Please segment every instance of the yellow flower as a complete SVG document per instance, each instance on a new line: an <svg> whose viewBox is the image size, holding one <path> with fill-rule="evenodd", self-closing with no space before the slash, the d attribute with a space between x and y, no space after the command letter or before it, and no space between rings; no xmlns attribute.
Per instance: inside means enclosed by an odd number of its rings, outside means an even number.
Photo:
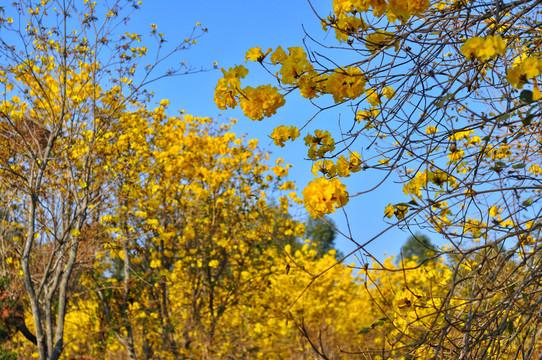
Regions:
<svg viewBox="0 0 542 360"><path fill-rule="evenodd" d="M366 99L368 103L369 103L373 106L377 106L381 104L380 95L372 89L368 89L366 93Z"/></svg>
<svg viewBox="0 0 542 360"><path fill-rule="evenodd" d="M262 120L264 116L269 117L274 114L275 114L277 109L285 104L285 100L283 95L279 93L277 88L270 85L263 86L259 86L255 88L248 86L242 90L244 96L240 97L240 106L246 116L253 120Z"/></svg>
<svg viewBox="0 0 542 360"><path fill-rule="evenodd" d="M305 142L305 145L309 147L308 153L308 157L313 160L324 157L327 152L332 152L335 148L335 142L328 131L316 130L314 135L308 135L304 138Z"/></svg>
<svg viewBox="0 0 542 360"><path fill-rule="evenodd" d="M396 208L396 214L395 214L397 219L400 220L404 219L404 218L408 212L408 207L404 205L397 205Z"/></svg>
<svg viewBox="0 0 542 360"><path fill-rule="evenodd" d="M381 159L379 161L380 166L381 165L385 165L389 164L390 160L385 158Z"/></svg>
<svg viewBox="0 0 542 360"><path fill-rule="evenodd" d="M304 203L307 210L313 218L321 217L323 215L335 212L335 208L339 208L347 204L349 195L344 184L343 185L337 177L329 180L324 177L320 177L309 183L303 192Z"/></svg>
<svg viewBox="0 0 542 360"><path fill-rule="evenodd" d="M349 163L350 171L355 173L361 171L361 156L355 151L350 154L350 159Z"/></svg>
<svg viewBox="0 0 542 360"><path fill-rule="evenodd" d="M261 58L262 60L264 55L261 48L262 47L253 47L247 51L245 58L245 64L248 60L255 61L259 61Z"/></svg>
<svg viewBox="0 0 542 360"><path fill-rule="evenodd" d="M499 214L500 210L497 206L492 206L489 211L489 215L492 217L496 217Z"/></svg>
<svg viewBox="0 0 542 360"><path fill-rule="evenodd" d="M392 87L384 87L382 91L382 95L388 99L392 99L392 98L395 94L395 92Z"/></svg>
<svg viewBox="0 0 542 360"><path fill-rule="evenodd" d="M237 104L236 97L238 95L241 84L240 79L244 78L248 73L248 69L241 65L228 69L228 71L221 69L224 75L218 82L215 89L214 101L219 109L224 110L228 107L235 108Z"/></svg>
<svg viewBox="0 0 542 360"><path fill-rule="evenodd" d="M298 88L300 92L303 97L308 99L312 99L319 96L319 92L322 90L321 81L317 82L318 77L317 77L316 73L311 73L309 74L305 74L301 75L297 81Z"/></svg>
<svg viewBox="0 0 542 360"><path fill-rule="evenodd" d="M388 0L389 4L390 12L398 18L403 21L407 21L411 16L417 16L422 14L427 9L430 7L430 0Z"/></svg>
<svg viewBox="0 0 542 360"><path fill-rule="evenodd" d="M342 102L346 100L352 100L357 98L366 91L364 87L366 82L365 78L362 74L361 69L353 67L350 67L343 70L337 70L329 75L325 84L325 92L332 94L335 102L336 103Z"/></svg>
<svg viewBox="0 0 542 360"><path fill-rule="evenodd" d="M278 48L271 57L271 61L275 64L275 61L282 63L282 67L279 72L282 77L281 82L285 84L294 85L300 76L307 73L312 73L314 69L310 62L307 59L307 55L301 47L292 47L287 49L290 51L289 55L284 58L284 51ZM278 55L274 57L276 53Z"/></svg>
<svg viewBox="0 0 542 360"><path fill-rule="evenodd" d="M393 217L394 213L395 213L395 209L392 204L388 204L388 206L386 206L385 211L384 213L387 218L389 218Z"/></svg>
<svg viewBox="0 0 542 360"><path fill-rule="evenodd" d="M533 98L532 96L533 101L537 101L541 99L542 98L542 94L537 85L536 83L533 88Z"/></svg>
<svg viewBox="0 0 542 360"><path fill-rule="evenodd" d="M342 155L338 158L336 167L337 171L337 175L341 177L349 177L350 175L350 163L348 159L343 155Z"/></svg>
<svg viewBox="0 0 542 360"><path fill-rule="evenodd" d="M499 36L490 35L485 37L476 37L468 39L466 41L461 47L460 49L463 54L467 59L467 60L471 60L473 55L480 60L487 60L495 56L500 55L504 55L506 52L506 42Z"/></svg>
<svg viewBox="0 0 542 360"><path fill-rule="evenodd" d="M427 128L425 132L427 135L434 134L438 132L438 128L437 128L433 126L427 126Z"/></svg>
<svg viewBox="0 0 542 360"><path fill-rule="evenodd" d="M278 46L274 53L272 54L270 59L274 66L275 65L278 63L280 63L282 64L287 58L288 57L284 50L283 51L282 47Z"/></svg>
<svg viewBox="0 0 542 360"><path fill-rule="evenodd" d="M507 70L506 79L512 86L516 88L521 89L525 83L525 79L522 75L521 70L519 66L513 68L511 68Z"/></svg>
<svg viewBox="0 0 542 360"><path fill-rule="evenodd" d="M301 135L297 127L293 126L288 126L280 125L274 129L270 137L274 140L274 144L283 147L285 146L284 142L288 140L292 140L293 141Z"/></svg>
<svg viewBox="0 0 542 360"><path fill-rule="evenodd" d="M286 176L288 173L288 169L282 166L276 166L272 168L271 169L277 177L278 176Z"/></svg>
<svg viewBox="0 0 542 360"><path fill-rule="evenodd" d="M314 164L312 168L312 172L314 176L317 176L319 171L322 175L323 175L329 178L333 177L337 174L337 170L335 164L330 160L324 160L322 161L318 161Z"/></svg>
<svg viewBox="0 0 542 360"><path fill-rule="evenodd" d="M388 44L393 40L394 34L386 31L378 30L377 32L367 35L366 40L365 46L370 52L374 54L377 50L385 48L389 46ZM394 46L395 51L399 51L399 41L395 41Z"/></svg>
<svg viewBox="0 0 542 360"><path fill-rule="evenodd" d="M526 79L531 79L536 77L540 75L541 71L542 64L540 63L536 57L527 57L526 59L522 61L520 68L521 68L521 74L525 76Z"/></svg>

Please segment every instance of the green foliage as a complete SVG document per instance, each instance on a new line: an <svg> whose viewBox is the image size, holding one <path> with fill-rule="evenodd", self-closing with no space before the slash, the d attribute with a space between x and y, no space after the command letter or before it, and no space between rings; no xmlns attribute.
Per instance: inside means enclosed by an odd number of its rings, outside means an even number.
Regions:
<svg viewBox="0 0 542 360"><path fill-rule="evenodd" d="M406 242L401 248L401 256L397 258L398 261L405 260L411 260L416 256L420 264L435 255L436 246L431 242L429 237L421 233L417 233L412 235L408 238Z"/></svg>
<svg viewBox="0 0 542 360"><path fill-rule="evenodd" d="M14 352L4 349L0 348L0 360L17 360L17 356Z"/></svg>
<svg viewBox="0 0 542 360"><path fill-rule="evenodd" d="M523 90L520 94L520 98L519 96L520 101L521 101L528 104L533 103L533 92L529 90Z"/></svg>
<svg viewBox="0 0 542 360"><path fill-rule="evenodd" d="M335 244L334 244L337 233L335 229L335 223L331 218L325 217L322 219L309 217L305 225L305 237L309 239L316 244L317 253L320 257L327 253L331 250L335 248ZM335 256L339 258L343 256L338 251Z"/></svg>

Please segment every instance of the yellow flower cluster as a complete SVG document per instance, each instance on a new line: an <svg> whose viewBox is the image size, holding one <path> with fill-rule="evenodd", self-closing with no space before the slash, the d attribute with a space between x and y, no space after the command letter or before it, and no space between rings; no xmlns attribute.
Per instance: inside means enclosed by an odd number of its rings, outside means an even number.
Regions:
<svg viewBox="0 0 542 360"><path fill-rule="evenodd" d="M305 98L312 99L319 96L319 93L323 91L323 82L322 84L323 79L319 76L315 77L315 75L311 73L312 74L305 74L301 75L297 81L297 85L301 95Z"/></svg>
<svg viewBox="0 0 542 360"><path fill-rule="evenodd" d="M315 163L314 163L311 170L314 176L317 176L319 171L322 175L323 175L329 178L335 177L337 173L335 163L331 160L322 160Z"/></svg>
<svg viewBox="0 0 542 360"><path fill-rule="evenodd" d="M403 21L407 20L412 16L418 16L424 13L430 6L430 0L388 0L389 12L399 19Z"/></svg>
<svg viewBox="0 0 542 360"><path fill-rule="evenodd" d="M336 176L343 177L349 177L352 172L357 172L361 170L361 161L360 155L356 152L352 152L350 155L350 159L347 159L343 154L338 158L336 166L331 160L324 160L318 161L313 165L312 169L312 173L317 177L318 172L329 178Z"/></svg>
<svg viewBox="0 0 542 360"><path fill-rule="evenodd" d="M467 59L467 60L471 60L473 56L482 61L487 60L498 55L502 55L506 54L507 48L506 42L499 36L491 35L483 37L477 37L471 38L466 40L465 44L462 45L460 49L463 54Z"/></svg>
<svg viewBox="0 0 542 360"><path fill-rule="evenodd" d="M403 192L407 195L413 195L421 199L422 197L421 190L426 190L428 183L432 183L437 186L441 188L447 187L448 188L455 188L457 184L456 178L449 174L443 171L438 169L434 170L427 170L418 172L412 179L403 186Z"/></svg>
<svg viewBox="0 0 542 360"><path fill-rule="evenodd" d="M281 147L285 146L284 142L288 140L292 140L293 141L300 136L300 133L296 126L291 125L291 126L280 125L274 129L270 137L274 140L274 144Z"/></svg>
<svg viewBox="0 0 542 360"><path fill-rule="evenodd" d="M463 140L466 142L468 142L471 137L474 133L474 130L468 129L464 129L466 130L457 131L450 136L449 139L449 140L454 142Z"/></svg>
<svg viewBox="0 0 542 360"><path fill-rule="evenodd" d="M364 88L366 81L364 76L359 68L354 67L350 67L343 70L337 70L329 75L326 82L325 89L326 92L333 95L335 103L343 102L343 101L355 99L365 92Z"/></svg>
<svg viewBox="0 0 542 360"><path fill-rule="evenodd" d="M343 13L352 13L356 11L359 12L365 12L369 10L371 6L375 6L378 1L354 0L333 0L333 9L336 16Z"/></svg>
<svg viewBox="0 0 542 360"><path fill-rule="evenodd" d="M240 80L248 74L248 70L244 66L240 65L226 71L222 69L224 77L219 80L215 89L214 100L218 108L224 110L228 107L235 108L239 103L245 115L253 120L262 120L264 116L268 117L276 113L277 109L285 104L284 96L278 92L277 88L270 85L260 86L253 88L249 86L242 88ZM246 57L264 56L260 49L259 52L254 50Z"/></svg>
<svg viewBox="0 0 542 360"><path fill-rule="evenodd" d="M262 47L253 47L247 51L245 58L245 63L249 60L253 61L257 61L261 62L272 50L271 48L268 49L265 54L263 52L261 48Z"/></svg>
<svg viewBox="0 0 542 360"><path fill-rule="evenodd" d="M235 108L237 104L236 97L239 93L239 90L241 86L240 79L244 78L248 74L248 70L244 66L240 65L226 71L222 68L221 70L225 76L219 80L215 89L214 101L219 109L224 110L228 107Z"/></svg>
<svg viewBox="0 0 542 360"><path fill-rule="evenodd" d="M273 64L279 63L282 64L281 70L279 72L281 76L281 81L282 83L291 85L296 83L297 79L303 74L312 73L316 74L312 65L307 59L307 55L301 47L294 47L288 48L289 52L288 56L280 46L279 46L271 56L271 60Z"/></svg>
<svg viewBox="0 0 542 360"><path fill-rule="evenodd" d="M273 65L281 64L282 66L277 75L279 81L284 84L290 85L294 85L298 87L302 96L309 99L316 98L323 89L323 79L314 69L312 65L307 59L307 55L301 47L296 47L288 48L290 54L288 54L279 46L271 56L270 59ZM282 77L278 77L279 73Z"/></svg>
<svg viewBox="0 0 542 360"><path fill-rule="evenodd" d="M346 187L337 177L329 180L324 177L320 177L309 183L303 192L305 208L313 218L321 217L325 214L335 213L335 208L340 208L348 203L348 192L346 191Z"/></svg>
<svg viewBox="0 0 542 360"><path fill-rule="evenodd" d="M354 172L359 172L361 169L361 159L360 155L356 152L352 152L350 155L350 159L348 159L342 154L337 161L337 175L341 177L346 177L350 176L350 173Z"/></svg>
<svg viewBox="0 0 542 360"><path fill-rule="evenodd" d="M367 271L365 277L368 283L372 298L386 321L382 323L377 323L381 330L370 328L366 329L379 338L375 339L375 344L389 344L396 349L403 349L411 344L414 339L420 339L430 331L443 323L442 304L442 299L434 294L446 293L452 274L450 268L441 261L430 261L419 267L420 261L417 255L394 264L393 257L386 259L383 264L372 264L371 269ZM434 353L431 346L421 341L422 345L408 352L414 359L427 359L434 358ZM388 357L384 358L406 359L404 356ZM450 304L457 305L456 299L451 299ZM401 269L401 271L388 271L391 269ZM381 360L385 357L377 357Z"/></svg>
<svg viewBox="0 0 542 360"><path fill-rule="evenodd" d="M340 41L347 41L351 35L367 29L367 25L365 23L361 18L353 16L342 16L337 19L335 26L337 30L336 33L336 38ZM326 23L323 27L327 27Z"/></svg>
<svg viewBox="0 0 542 360"><path fill-rule="evenodd" d="M507 70L506 80L514 87L520 89L526 84L527 80L533 79L537 77L541 74L542 70L542 62L537 58L533 56L530 56L520 61L517 65L512 68Z"/></svg>
<svg viewBox="0 0 542 360"><path fill-rule="evenodd" d="M332 152L335 148L335 142L328 131L316 130L314 135L308 135L304 138L305 142L305 145L309 147L308 156L311 160L315 160L319 158L323 158L327 152Z"/></svg>
<svg viewBox="0 0 542 360"><path fill-rule="evenodd" d="M374 54L378 50L385 48L387 48L393 39L394 35L390 32L380 30L376 32L368 35L365 37L366 42L365 46L370 52ZM397 51L399 50L399 43L397 40L394 44L394 50Z"/></svg>
<svg viewBox="0 0 542 360"><path fill-rule="evenodd" d="M436 134L438 132L438 128L434 126L427 126L427 128L425 132L427 135Z"/></svg>
<svg viewBox="0 0 542 360"><path fill-rule="evenodd" d="M358 15L360 13L364 13L372 10L374 16L380 17L386 15L389 21L394 21L398 19L405 23L411 16L421 16L430 6L430 0L333 0L334 18L328 18L328 22L322 24L326 27L331 26L335 29L336 37L339 41L347 41L351 34L367 29L366 25Z"/></svg>
<svg viewBox="0 0 542 360"><path fill-rule="evenodd" d="M308 60L305 51L300 47L291 47L288 54L279 46L270 56L271 64L280 65L280 69L277 73L277 80L282 84L291 85L298 88L302 96L308 99L312 99L322 94L332 94L335 103L356 99L365 93L366 78L360 68L354 67L339 68L329 74L320 74L315 71L312 65ZM226 71L222 69L224 76L218 82L215 88L214 100L219 109L234 108L239 104L246 116L253 120L261 120L276 113L277 109L285 104L284 95L280 94L278 89L270 85L260 86L256 88L249 87L241 88L241 81L249 72L244 66L239 65ZM259 46L248 50L246 54L245 61L249 60L263 62L266 56L272 52L269 48L265 54ZM373 91L369 101L373 104L380 104L382 95L390 99L394 93L392 88L384 88L380 94ZM273 137L288 139L282 135L276 133ZM277 145L282 142L278 140Z"/></svg>
<svg viewBox="0 0 542 360"><path fill-rule="evenodd" d="M399 204L395 205L389 204L385 209L385 215L388 219L394 216L399 220L405 219L404 218L408 212L408 206L404 204Z"/></svg>
<svg viewBox="0 0 542 360"><path fill-rule="evenodd" d="M365 128L366 129L370 129L374 127L373 123L376 118L380 113L380 112L376 107L372 107L368 110L361 110L357 111L355 119L359 123L363 122L361 121L366 121Z"/></svg>
<svg viewBox="0 0 542 360"><path fill-rule="evenodd" d="M285 100L283 95L279 93L277 88L270 85L262 85L255 88L248 86L243 89L243 96L240 97L240 106L246 116L253 120L262 120L264 116L269 117L274 114L275 114L277 109L285 104Z"/></svg>
<svg viewBox="0 0 542 360"><path fill-rule="evenodd" d="M486 233L487 225L487 224L478 219L468 218L467 219L463 225L463 233L465 234L469 233L471 234L473 238L487 237L487 231Z"/></svg>

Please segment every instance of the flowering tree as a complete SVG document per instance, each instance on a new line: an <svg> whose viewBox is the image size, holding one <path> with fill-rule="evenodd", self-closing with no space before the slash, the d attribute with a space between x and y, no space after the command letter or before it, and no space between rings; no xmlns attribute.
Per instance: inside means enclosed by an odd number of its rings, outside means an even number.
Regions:
<svg viewBox="0 0 542 360"><path fill-rule="evenodd" d="M87 258L82 256L83 248L89 244L87 230L96 224L96 213L108 199L108 188L115 184L115 176L108 171L105 144L113 142L121 136L124 129L117 126L115 133L110 132L126 109L149 100L149 93L144 90L146 85L155 78L190 72L182 64L164 74L156 73L156 65L166 58L190 46L204 29L196 27L192 37L163 55L165 41L154 25L148 30L156 42L157 57L153 63L145 64L146 47L138 45L142 35L127 32L119 36L117 32L131 10L138 8L137 1L113 1L108 8L89 1L79 4L69 1L59 2L44 0L38 3L30 1L15 2L9 7L0 7L0 86L3 92L0 107L0 177L2 225L2 276L8 278L14 286L10 295L29 304L33 322L33 333L19 320L17 326L36 347L39 359L58 359L64 348L63 338L69 294L74 287L74 275Z"/></svg>
<svg viewBox="0 0 542 360"><path fill-rule="evenodd" d="M273 185L284 191L292 190L293 182L276 180L272 173L286 175L286 167L278 165L270 169L265 163L267 155L257 149L257 140L244 141L230 131L230 125L218 125L210 118L198 118L188 115L169 117L165 115L168 101L164 99L155 110L139 108L136 114L121 117L119 121L126 130L125 136L107 146L111 159L109 167L120 181L112 190L114 196L109 208L101 210L100 227L93 233L96 238L106 238L93 253L93 265L81 275L80 284L87 292L80 291L68 316L71 321L67 335L66 355L115 358L172 359L195 357L206 359L228 354L223 348L228 342L230 351L238 345L232 343L236 332L243 332L229 322L238 309L247 307L248 299L264 289L274 269L273 264L281 247L303 232L305 227L286 216L290 199L284 193L279 206L270 205L263 196Z"/></svg>
<svg viewBox="0 0 542 360"><path fill-rule="evenodd" d="M540 353L540 291L541 257L539 240L541 203L540 100L542 96L538 83L542 68L540 48L540 1L388 0L334 0L330 16L320 16L323 28L335 34L336 41L328 47L348 52L353 61L344 64L340 57L298 47L263 50L259 47L248 50L245 60L258 62L270 73L275 84L252 87L241 85L249 70L240 65L225 71L215 90L215 103L222 109L239 105L247 117L257 120L272 116L284 105L288 94L295 91L315 105L317 113L336 106L348 106L351 116L334 127L328 124L307 134L304 139L315 177L303 191L305 208L314 217L320 217L346 205L351 197L360 196L379 188L363 188L362 182L354 182L348 189L342 180L362 171L377 173L383 181L399 178L405 186L397 201L382 210L383 217L398 227L420 226L439 234L450 243L434 257L450 256L453 272L442 293L410 291L439 319L420 327L419 320L429 314L404 317L400 333L387 343L394 355L434 358L502 358L506 356L530 358ZM297 141L307 124L318 127L314 117L301 124L284 124L276 127L271 136L277 146L283 147L287 141ZM399 317L405 307L415 310L417 303L411 300L395 304L395 315ZM355 236L350 239L357 244L366 244L377 239L361 239ZM426 332L423 338L408 335L423 328ZM394 270L382 263L375 271Z"/></svg>

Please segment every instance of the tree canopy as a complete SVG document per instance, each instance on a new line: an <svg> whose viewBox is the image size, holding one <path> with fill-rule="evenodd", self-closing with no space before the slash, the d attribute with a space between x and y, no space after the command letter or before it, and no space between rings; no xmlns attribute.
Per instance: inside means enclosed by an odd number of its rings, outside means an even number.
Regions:
<svg viewBox="0 0 542 360"><path fill-rule="evenodd" d="M417 233L408 237L407 241L405 243L401 248L400 258L401 257L405 259L414 259L422 263L427 259L429 259L434 255L436 250L435 246L427 235Z"/></svg>
<svg viewBox="0 0 542 360"><path fill-rule="evenodd" d="M542 299L537 293L539 261L540 167L539 125L541 92L538 83L542 68L539 29L542 8L538 1L478 1L450 0L366 1L334 0L332 14L318 14L323 28L336 36L335 44L318 43L310 33L305 46L264 50L260 47L250 48L244 60L259 63L269 75L270 83L254 87L242 85L250 71L242 64L225 71L215 87L215 103L222 109L239 105L247 117L258 120L274 116L294 91L315 105L315 115L277 126L270 135L277 146L284 147L288 141L303 141L308 151L303 156L312 161L314 178L303 191L304 206L315 219L342 207L348 215L348 200L378 190L379 186L364 187L364 181L345 181L346 177L362 179L370 172L381 178L379 185L390 179L403 183L403 194L381 211L392 227L423 229L438 234L450 244L438 251L438 255L452 257L453 281L432 314L444 322L435 320L423 340L404 350L404 356L426 357L502 358L507 355L530 357L537 352L540 315L534 310ZM336 122L318 122L318 116L337 106L346 106L351 115ZM365 239L363 235L342 232L357 246L356 250L370 258L366 246L379 238ZM418 321L408 320L405 326L415 331ZM435 296L428 292L417 298L433 301ZM416 313L416 306L410 301L408 305Z"/></svg>
<svg viewBox="0 0 542 360"><path fill-rule="evenodd" d="M79 359L376 359L528 359L542 357L540 214L541 210L540 124L542 95L538 83L542 70L540 27L542 8L539 0L332 0L329 14L316 14L329 39L321 42L311 33L299 47L249 48L242 64L222 70L213 98L220 109L240 107L246 116L256 121L276 115L294 93L314 106L314 114L279 125L269 135L280 149L295 140L304 143L314 178L299 194L287 176L290 165L279 158L273 164L255 140L232 133L232 123L172 111L169 99L155 99L152 89L159 79L206 70L190 68L179 56L207 31L198 23L181 43L169 42L154 23L137 33L129 29L131 12L139 9L140 1L91 2L21 1L0 8L0 166L0 358ZM396 201L378 210L388 227L426 233L446 245L433 248L423 236L414 235L401 258L382 260L367 247L381 238L351 232L348 225L360 214L349 214L349 199L380 191L386 181L397 181L404 186ZM336 233L356 246L351 253L339 256L333 246ZM312 218L304 224L288 213L293 204L302 204ZM271 83L245 85L250 72L261 71ZM347 220L345 228L337 228L327 216L340 209ZM335 122L319 120L334 107L346 113ZM431 261L424 261L419 244L432 249ZM363 176L378 177L377 186L367 185ZM347 263L353 254L359 262Z"/></svg>
<svg viewBox="0 0 542 360"><path fill-rule="evenodd" d="M317 244L318 248L318 252L322 255L327 254L331 250L335 248L335 244L334 244L337 233L335 229L335 224L331 218L319 219L321 218L314 218L310 217L306 223L305 232L305 237L312 240Z"/></svg>

